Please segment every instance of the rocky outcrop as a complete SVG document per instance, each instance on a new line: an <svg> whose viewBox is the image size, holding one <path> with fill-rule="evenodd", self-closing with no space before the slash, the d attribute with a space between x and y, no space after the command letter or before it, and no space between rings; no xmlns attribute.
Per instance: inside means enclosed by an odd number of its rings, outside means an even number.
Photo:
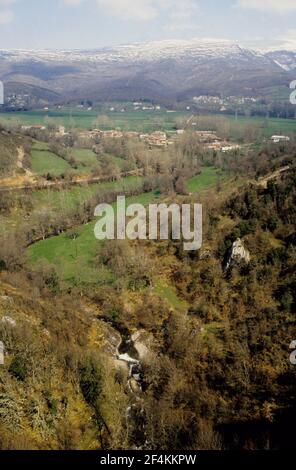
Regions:
<svg viewBox="0 0 296 470"><path fill-rule="evenodd" d="M226 270L228 270L231 266L236 265L238 265L243 262L248 263L250 262L250 254L248 250L245 247L241 239L237 239L233 244L230 252L227 258L226 263Z"/></svg>
<svg viewBox="0 0 296 470"><path fill-rule="evenodd" d="M143 331L136 331L131 337L132 341L140 359L141 360L145 360L149 354L150 350L149 346L150 340L149 336L148 336L147 332Z"/></svg>

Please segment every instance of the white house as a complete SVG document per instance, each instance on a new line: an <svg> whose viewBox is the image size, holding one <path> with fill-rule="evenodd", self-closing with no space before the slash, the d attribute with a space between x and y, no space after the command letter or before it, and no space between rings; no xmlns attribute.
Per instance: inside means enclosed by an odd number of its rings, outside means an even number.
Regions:
<svg viewBox="0 0 296 470"><path fill-rule="evenodd" d="M290 137L281 135L273 135L271 138L271 140L273 143L286 142L290 141Z"/></svg>

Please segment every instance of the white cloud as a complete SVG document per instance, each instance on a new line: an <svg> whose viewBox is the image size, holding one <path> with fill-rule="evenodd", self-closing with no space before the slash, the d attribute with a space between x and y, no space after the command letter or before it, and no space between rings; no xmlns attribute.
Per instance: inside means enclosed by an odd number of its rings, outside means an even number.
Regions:
<svg viewBox="0 0 296 470"><path fill-rule="evenodd" d="M13 11L9 10L0 10L0 24L7 24L13 21L14 17L14 15Z"/></svg>
<svg viewBox="0 0 296 470"><path fill-rule="evenodd" d="M278 38L278 42L277 49L290 50L296 51L296 29L290 29L283 35L282 35Z"/></svg>
<svg viewBox="0 0 296 470"><path fill-rule="evenodd" d="M157 4L162 2L160 1L158 2L154 0L97 0L98 6L110 15L118 17L124 20L137 20L141 21L150 20L158 16L158 11Z"/></svg>
<svg viewBox="0 0 296 470"><path fill-rule="evenodd" d="M5 25L3 24L7 24L13 21L14 17L14 13L13 12L10 8L10 6L16 2L18 0L0 0L0 24Z"/></svg>
<svg viewBox="0 0 296 470"><path fill-rule="evenodd" d="M125 21L145 22L161 17L165 25L164 28L167 31L181 31L194 28L194 19L198 11L198 4L197 0L95 0L99 10L103 13L119 19ZM82 4L85 0L63 0L64 5L75 6Z"/></svg>
<svg viewBox="0 0 296 470"><path fill-rule="evenodd" d="M193 13L196 13L197 9L197 4L196 0L96 0L98 7L108 14L123 20L134 21L149 21L162 16L167 23L166 28L171 30L182 29L192 25L191 24Z"/></svg>
<svg viewBox="0 0 296 470"><path fill-rule="evenodd" d="M199 11L198 5L192 0L183 0L181 2L177 1L171 1L171 10L168 15L168 21L164 28L167 32L172 32L196 29L195 19Z"/></svg>
<svg viewBox="0 0 296 470"><path fill-rule="evenodd" d="M236 6L247 9L252 9L267 12L269 11L279 13L287 13L292 11L296 11L296 0L239 0Z"/></svg>
<svg viewBox="0 0 296 470"><path fill-rule="evenodd" d="M172 32L196 29L196 18L199 11L197 0L95 0L99 11L106 14L124 21L145 22L161 18L164 25L163 28L166 32ZM81 5L85 0L63 0L63 3L69 6Z"/></svg>

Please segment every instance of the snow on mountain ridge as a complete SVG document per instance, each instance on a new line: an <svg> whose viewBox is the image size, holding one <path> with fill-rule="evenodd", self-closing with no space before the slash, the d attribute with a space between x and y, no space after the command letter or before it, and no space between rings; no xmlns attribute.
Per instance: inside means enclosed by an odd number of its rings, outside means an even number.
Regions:
<svg viewBox="0 0 296 470"><path fill-rule="evenodd" d="M258 52L242 48L238 44L227 41L218 41L202 39L195 39L190 41L176 40L168 40L117 46L113 48L105 48L90 50L0 50L0 58L10 61L19 62L25 60L59 62L79 62L83 61L92 62L98 62L149 61L171 59L179 59L183 57L194 58L210 58L215 59L239 56L246 53L256 56L260 55Z"/></svg>
<svg viewBox="0 0 296 470"><path fill-rule="evenodd" d="M294 71L296 68L296 51L282 50L278 50L276 51L272 51L266 54L266 56L270 58L272 60L285 71Z"/></svg>

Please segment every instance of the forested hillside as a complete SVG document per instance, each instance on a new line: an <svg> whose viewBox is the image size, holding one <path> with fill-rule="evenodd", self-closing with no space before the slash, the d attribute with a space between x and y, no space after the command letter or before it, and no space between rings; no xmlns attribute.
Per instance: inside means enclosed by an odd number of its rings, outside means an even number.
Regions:
<svg viewBox="0 0 296 470"><path fill-rule="evenodd" d="M143 148L122 142L120 157L128 165L143 169L143 175L132 184L120 177L94 190L64 186L63 192L25 192L1 205L1 220L6 223L0 246L0 338L5 348L4 365L0 367L0 448L5 449L241 449L273 449L293 446L289 427L294 423L296 391L295 387L296 369L289 361L289 344L296 338L295 209L295 148L293 143L224 154L204 151L192 137L186 134L174 150L144 152ZM204 237L202 249L196 252L183 251L183 241L95 241L93 234L93 207L104 200L112 204L123 189L132 200L146 204L152 201L202 203L204 207ZM240 246L240 255L234 255L235 246ZM134 357L131 370L127 359Z"/></svg>

